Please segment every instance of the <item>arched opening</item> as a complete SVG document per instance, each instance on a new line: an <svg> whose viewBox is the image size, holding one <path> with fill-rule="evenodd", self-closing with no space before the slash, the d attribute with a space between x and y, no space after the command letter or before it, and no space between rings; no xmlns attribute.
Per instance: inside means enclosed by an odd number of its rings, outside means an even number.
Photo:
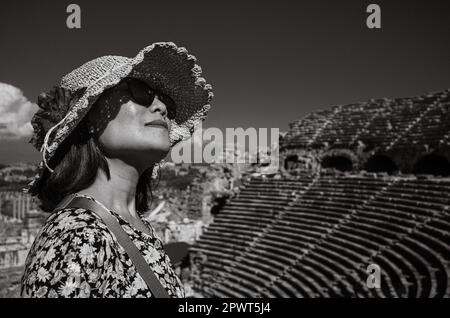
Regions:
<svg viewBox="0 0 450 318"><path fill-rule="evenodd" d="M321 167L324 168L332 168L341 171L351 171L353 167L353 163L352 162L348 157L337 155L333 155L331 156L327 156L322 159L321 163Z"/></svg>
<svg viewBox="0 0 450 318"><path fill-rule="evenodd" d="M413 169L413 173L418 174L429 174L437 176L450 176L450 164L448 160L444 156L435 154L429 154L423 156L418 160Z"/></svg>
<svg viewBox="0 0 450 318"><path fill-rule="evenodd" d="M399 170L396 164L388 157L384 155L375 155L371 157L370 157L365 164L365 170L369 172L379 173L380 172L385 172L389 174L391 174Z"/></svg>
<svg viewBox="0 0 450 318"><path fill-rule="evenodd" d="M284 164L284 168L287 170L292 170L297 168L298 166L298 156L296 155L288 155L285 160Z"/></svg>
<svg viewBox="0 0 450 318"><path fill-rule="evenodd" d="M227 202L228 196L224 196L222 197L218 197L213 200L213 205L210 210L210 211L213 216L217 216L223 208Z"/></svg>

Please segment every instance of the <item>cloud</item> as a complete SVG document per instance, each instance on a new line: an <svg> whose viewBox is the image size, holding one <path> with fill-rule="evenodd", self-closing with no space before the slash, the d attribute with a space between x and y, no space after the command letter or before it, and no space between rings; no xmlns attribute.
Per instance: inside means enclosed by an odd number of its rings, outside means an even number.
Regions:
<svg viewBox="0 0 450 318"><path fill-rule="evenodd" d="M38 106L27 99L23 94L21 90L11 85L3 83L0 83L0 139L15 139L25 137L30 137L33 131L30 121L34 113L38 110Z"/></svg>

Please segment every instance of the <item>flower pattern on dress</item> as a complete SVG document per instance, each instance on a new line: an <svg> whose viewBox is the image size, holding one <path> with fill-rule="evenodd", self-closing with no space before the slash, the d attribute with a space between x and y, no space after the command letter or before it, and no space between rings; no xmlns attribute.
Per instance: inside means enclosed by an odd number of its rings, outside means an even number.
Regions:
<svg viewBox="0 0 450 318"><path fill-rule="evenodd" d="M21 296L26 297L46 297L50 298L63 297L154 297L133 264L130 258L114 236L100 218L92 211L80 208L64 208L54 213L48 218L38 234L27 257L25 269L21 283ZM183 285L173 269L169 258L165 252L161 241L148 221L142 218L143 223L149 228L152 236L138 230L113 211L109 210L111 214L117 218L120 224L141 252L143 256L161 283L166 289L170 297L184 297ZM83 196L95 201L93 197Z"/></svg>

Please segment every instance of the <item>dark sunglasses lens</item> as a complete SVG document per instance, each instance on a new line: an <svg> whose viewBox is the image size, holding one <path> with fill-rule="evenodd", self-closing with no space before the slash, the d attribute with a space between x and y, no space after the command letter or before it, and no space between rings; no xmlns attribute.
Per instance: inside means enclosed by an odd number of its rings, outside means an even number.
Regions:
<svg viewBox="0 0 450 318"><path fill-rule="evenodd" d="M155 97L155 92L145 83L141 81L135 80L133 80L129 82L129 87L131 95L134 100L134 101L143 106L149 106L152 104Z"/></svg>

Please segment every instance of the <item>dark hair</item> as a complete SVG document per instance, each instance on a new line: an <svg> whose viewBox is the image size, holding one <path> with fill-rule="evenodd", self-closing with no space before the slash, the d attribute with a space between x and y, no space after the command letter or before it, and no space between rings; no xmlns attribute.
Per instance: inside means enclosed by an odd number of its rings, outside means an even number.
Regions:
<svg viewBox="0 0 450 318"><path fill-rule="evenodd" d="M52 174L47 168L43 176L38 182L35 193L31 193L37 196L40 201L40 208L47 212L51 212L56 206L66 195L74 193L90 186L95 180L97 175L98 169L103 169L109 181L110 177L109 167L105 157L97 145L96 137L92 134L88 133L87 120L82 120L75 129L58 148L54 156L50 160L49 165L54 170ZM138 181L136 192L136 209L139 214L142 214L149 209L153 198L152 191L152 176L153 166L143 172Z"/></svg>

